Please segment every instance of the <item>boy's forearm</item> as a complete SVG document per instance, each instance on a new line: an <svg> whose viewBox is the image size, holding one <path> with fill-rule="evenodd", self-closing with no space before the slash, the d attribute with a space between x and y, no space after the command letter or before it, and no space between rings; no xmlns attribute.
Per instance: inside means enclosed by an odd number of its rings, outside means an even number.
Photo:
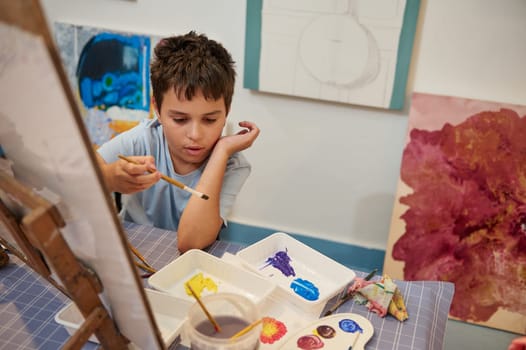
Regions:
<svg viewBox="0 0 526 350"><path fill-rule="evenodd" d="M214 242L221 228L223 221L220 215L220 195L227 162L229 155L220 151L214 150L200 179L196 187L197 190L208 195L210 199L204 200L195 196L191 196L184 210L179 223L178 232L178 249L183 252L193 248L201 249L206 247Z"/></svg>

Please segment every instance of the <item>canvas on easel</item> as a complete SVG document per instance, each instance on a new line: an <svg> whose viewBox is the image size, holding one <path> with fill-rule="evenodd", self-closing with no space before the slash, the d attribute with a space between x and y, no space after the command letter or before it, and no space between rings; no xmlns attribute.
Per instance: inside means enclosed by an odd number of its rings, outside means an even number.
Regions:
<svg viewBox="0 0 526 350"><path fill-rule="evenodd" d="M127 240L116 214L111 197L107 192L79 112L48 28L41 6L37 0L0 0L0 93L2 97L0 108L0 144L6 156L12 163L13 172L17 180L28 188L50 200L60 213L65 225L59 231L77 259L95 272L104 288L100 296L111 311L111 316L122 334L141 349L158 349L164 346L141 282L127 247Z"/></svg>
<svg viewBox="0 0 526 350"><path fill-rule="evenodd" d="M14 179L10 174L0 171L0 224L4 225L0 231L0 244L6 248L58 289L75 302L85 319L78 329L64 345L63 349L72 350L81 349L91 335L95 334L104 349L116 349L126 350L128 341L120 333L98 295L104 290L95 273L84 266L76 258L62 236L60 230L65 224L57 208L51 203Z"/></svg>

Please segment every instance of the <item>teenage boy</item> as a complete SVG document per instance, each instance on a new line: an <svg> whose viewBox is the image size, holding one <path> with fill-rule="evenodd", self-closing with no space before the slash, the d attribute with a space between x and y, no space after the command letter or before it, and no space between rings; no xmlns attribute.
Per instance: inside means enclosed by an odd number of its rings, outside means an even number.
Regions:
<svg viewBox="0 0 526 350"><path fill-rule="evenodd" d="M259 129L253 122L245 121L238 123L242 129L236 135L221 136L230 108L234 90L235 76L234 63L230 54L220 43L192 31L187 34L163 39L155 47L153 60L151 64L151 82L156 119L144 120L137 126L120 134L100 147L97 156L109 191L122 193L122 209L120 215L124 220L177 231L178 249L182 252L194 248L203 248L213 243L226 220L236 197L250 173L250 165L240 152L250 147L259 134ZM208 201L191 194L161 179L161 172L209 196ZM121 154L140 164L134 164L118 158Z"/></svg>

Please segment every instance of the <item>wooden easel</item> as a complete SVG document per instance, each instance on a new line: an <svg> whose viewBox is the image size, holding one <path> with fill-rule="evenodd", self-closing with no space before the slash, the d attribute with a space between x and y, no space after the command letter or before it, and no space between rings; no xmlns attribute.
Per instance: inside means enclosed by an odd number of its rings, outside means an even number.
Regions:
<svg viewBox="0 0 526 350"><path fill-rule="evenodd" d="M128 340L120 333L98 295L103 288L95 273L78 261L59 230L65 226L64 220L54 205L9 175L0 171L0 218L11 240L0 237L0 243L17 256L29 266L66 295L75 303L86 320L65 345L63 349L80 349L94 332L104 349L127 349ZM62 63L56 50L42 9L38 0L0 0L0 22L12 25L41 37L47 46L48 52L63 86L68 86L67 78L60 68ZM73 94L68 88L63 91L72 107L76 104Z"/></svg>
<svg viewBox="0 0 526 350"><path fill-rule="evenodd" d="M0 200L0 219L15 242L10 242L0 236L0 242L29 266L74 301L86 320L65 345L63 349L80 349L87 341L94 332L104 349L127 349L127 341L119 332L97 294L102 293L102 286L94 273L78 261L61 234L60 230L65 224L57 208L51 203L35 193L4 172L0 171L0 190L8 197ZM10 206L4 201L13 200ZM16 202L16 208L12 207ZM59 281L54 278L55 274Z"/></svg>

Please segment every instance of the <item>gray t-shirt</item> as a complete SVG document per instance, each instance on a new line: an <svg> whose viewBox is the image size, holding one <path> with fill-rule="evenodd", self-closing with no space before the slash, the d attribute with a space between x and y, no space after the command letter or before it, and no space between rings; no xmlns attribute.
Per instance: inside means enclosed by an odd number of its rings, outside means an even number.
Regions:
<svg viewBox="0 0 526 350"><path fill-rule="evenodd" d="M162 126L157 119L148 119L142 121L135 127L118 135L100 147L97 151L107 163L115 162L120 154L127 156L142 156L149 155L154 157L157 170L166 175L177 180L189 187L194 188L202 175L206 162L198 169L186 175L179 175L174 171L167 143L164 137ZM122 195L122 209L120 215L122 219L140 224L148 225L176 231L183 211L191 194L161 179L151 187L146 190L129 195ZM220 197L220 214L226 226L226 218L230 212L236 197L251 171L251 166L241 153L236 153L228 159Z"/></svg>

